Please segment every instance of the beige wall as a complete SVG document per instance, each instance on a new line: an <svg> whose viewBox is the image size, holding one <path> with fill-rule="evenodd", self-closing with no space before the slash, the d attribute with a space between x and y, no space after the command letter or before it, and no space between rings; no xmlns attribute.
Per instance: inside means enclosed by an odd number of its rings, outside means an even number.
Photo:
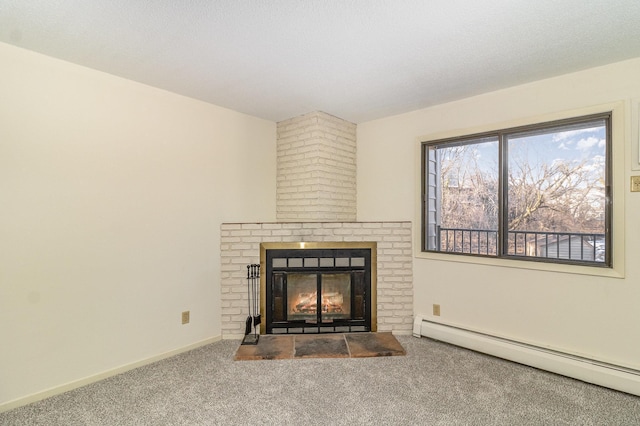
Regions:
<svg viewBox="0 0 640 426"><path fill-rule="evenodd" d="M626 223L624 235L617 234L618 250L615 254L622 278L588 275L569 270L563 272L534 270L505 261L486 264L426 258L414 250L414 312L440 321L640 369L640 341L637 337L640 324L640 262L636 259L640 249L640 228L636 223L640 206L640 193L629 193L629 175L638 174L637 149L631 145L637 143L637 100L640 96L640 58L500 91L358 125L358 220L414 220L414 231L421 229L417 215L419 187L418 141L424 136L484 128L553 117L558 113L574 110L590 110L592 106L620 102L621 108L615 112L614 145L616 159L615 196L616 228L619 232ZM433 303L441 304L441 317L431 317Z"/></svg>
<svg viewBox="0 0 640 426"><path fill-rule="evenodd" d="M220 224L225 221L275 220L276 124L6 45L0 45L0 263L0 407L11 401L221 336L220 293ZM191 310L191 323L184 326L179 322L182 310Z"/></svg>

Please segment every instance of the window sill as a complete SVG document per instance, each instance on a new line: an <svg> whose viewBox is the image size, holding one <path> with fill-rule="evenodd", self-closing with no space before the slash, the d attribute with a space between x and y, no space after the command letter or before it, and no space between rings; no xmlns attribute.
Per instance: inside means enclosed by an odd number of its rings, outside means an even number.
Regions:
<svg viewBox="0 0 640 426"><path fill-rule="evenodd" d="M428 252L424 252L416 250L415 258L429 260L482 265L489 266L541 271L594 276L599 276L611 278L624 278L624 271L619 268L613 267L611 268L603 267L552 263L499 258L468 256L442 253Z"/></svg>

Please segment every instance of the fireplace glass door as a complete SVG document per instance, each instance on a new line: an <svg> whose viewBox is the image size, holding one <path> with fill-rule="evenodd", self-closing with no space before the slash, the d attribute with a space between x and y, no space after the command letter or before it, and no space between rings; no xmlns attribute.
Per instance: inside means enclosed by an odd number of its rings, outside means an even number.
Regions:
<svg viewBox="0 0 640 426"><path fill-rule="evenodd" d="M339 257L324 250L305 250L304 257L300 257L301 253L278 253L269 259L271 263L267 271L267 293L266 330L267 334L370 331L370 272L368 268L370 256L363 256L358 252Z"/></svg>
<svg viewBox="0 0 640 426"><path fill-rule="evenodd" d="M287 275L287 321L294 321L302 320L314 323L330 323L337 319L349 319L351 315L351 277L349 273L322 274L291 273Z"/></svg>

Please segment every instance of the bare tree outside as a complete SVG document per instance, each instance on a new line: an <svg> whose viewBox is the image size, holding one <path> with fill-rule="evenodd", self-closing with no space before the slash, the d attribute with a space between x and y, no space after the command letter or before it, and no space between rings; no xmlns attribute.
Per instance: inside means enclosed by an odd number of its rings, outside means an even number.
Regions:
<svg viewBox="0 0 640 426"><path fill-rule="evenodd" d="M582 127L560 128L523 134L508 135L505 139L506 158L505 165L505 225L509 234L507 251L511 254L530 256L562 257L561 251L569 251L568 258L573 259L603 261L606 206L606 127L603 120L585 123ZM498 198L500 182L498 141L498 137L464 141L459 145L439 145L435 147L440 178L436 203L439 207L440 250L494 255L494 247L485 248L481 245L495 246L501 211Z"/></svg>
<svg viewBox="0 0 640 426"><path fill-rule="evenodd" d="M582 151L579 156L567 149L557 148L566 142L553 141L560 138L554 133L544 135L548 140L540 142L533 138L515 138L509 140L508 199L509 204L508 223L508 230L598 233L604 233L605 191L605 143L604 134L593 140L587 155ZM584 139L578 139L572 144L581 146L587 144ZM590 133L602 133L597 129L585 129ZM582 150L578 146L573 150Z"/></svg>
<svg viewBox="0 0 640 426"><path fill-rule="evenodd" d="M459 146L451 147L444 146L438 149L438 161L441 179L439 203L441 207L440 242L440 249L444 251L496 255L499 214L498 187L498 142L496 138L484 140L471 141Z"/></svg>
<svg viewBox="0 0 640 426"><path fill-rule="evenodd" d="M444 148L440 153L440 158L442 182L442 227L449 228L464 228L490 230L497 230L498 224L498 173L497 164L498 148L497 141L474 144L470 144L449 148Z"/></svg>

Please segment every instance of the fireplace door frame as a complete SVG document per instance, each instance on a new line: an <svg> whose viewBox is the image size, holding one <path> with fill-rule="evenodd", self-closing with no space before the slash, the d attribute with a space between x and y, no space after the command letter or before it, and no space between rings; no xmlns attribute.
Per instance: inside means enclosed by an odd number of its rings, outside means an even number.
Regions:
<svg viewBox="0 0 640 426"><path fill-rule="evenodd" d="M377 242L297 242L293 243L260 243L261 285L260 300L262 320L260 334L283 333L322 333L360 331L377 331ZM365 317L363 321L336 320L332 323L325 323L309 321L291 321L286 324L276 323L272 324L273 314L271 307L267 308L267 294L273 290L266 285L274 271L278 274L303 274L316 275L319 284L323 274L356 273L360 271L365 271L365 279L370 282L368 292L365 296ZM359 266L334 266L329 268L321 266L314 267L304 266L305 259L330 258L344 258L346 252L357 258L365 258L365 265ZM280 267L274 266L272 260L274 256L279 257L301 259L296 266L290 267L286 265ZM353 275L350 283L354 286ZM351 289L353 299L353 288Z"/></svg>

